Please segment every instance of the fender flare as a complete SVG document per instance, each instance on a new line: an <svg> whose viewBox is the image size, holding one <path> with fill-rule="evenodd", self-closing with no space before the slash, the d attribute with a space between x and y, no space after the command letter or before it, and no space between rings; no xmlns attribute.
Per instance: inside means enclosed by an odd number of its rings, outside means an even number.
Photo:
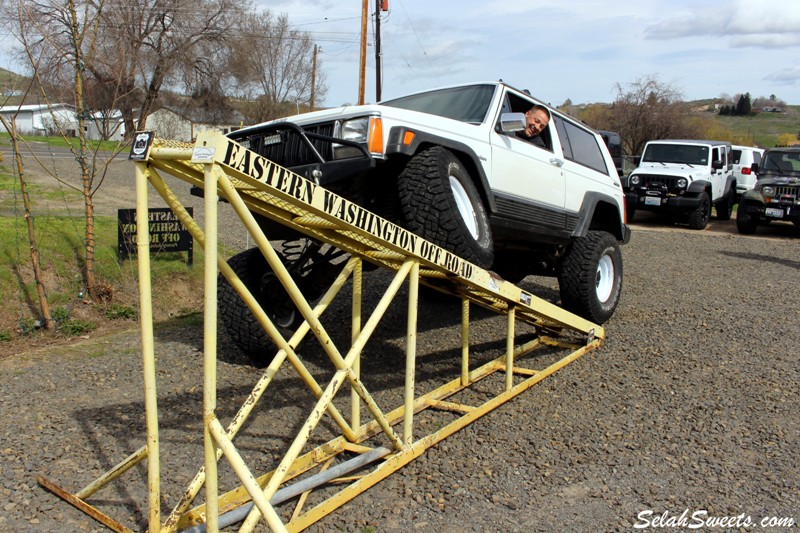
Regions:
<svg viewBox="0 0 800 533"><path fill-rule="evenodd" d="M630 237L630 229L622 222L622 214L619 210L618 202L612 197L606 194L595 191L589 191L585 195L578 214L579 220L574 232L572 236L579 237L587 236L589 229L602 229L612 234L620 241L627 243ZM615 211L617 215L613 219L610 224L592 227L592 221L599 204L604 209Z"/></svg>
<svg viewBox="0 0 800 533"><path fill-rule="evenodd" d="M495 200L479 157L469 145L444 137L402 126L395 126L390 130L385 151L385 156L400 155L410 157L417 153L423 147L438 145L448 149L455 153L467 166L470 173L476 180L476 185L481 195L486 202L487 210L491 213L496 212ZM403 140L407 132L413 133L413 140L408 144L404 144Z"/></svg>
<svg viewBox="0 0 800 533"><path fill-rule="evenodd" d="M692 194L697 195L708 190L712 190L711 183L706 180L695 180L690 183L687 189L687 192ZM710 193L708 197L711 197Z"/></svg>
<svg viewBox="0 0 800 533"><path fill-rule="evenodd" d="M724 195L728 195L729 194L732 189L735 196L736 192L736 180L735 176L729 176L726 181Z"/></svg>

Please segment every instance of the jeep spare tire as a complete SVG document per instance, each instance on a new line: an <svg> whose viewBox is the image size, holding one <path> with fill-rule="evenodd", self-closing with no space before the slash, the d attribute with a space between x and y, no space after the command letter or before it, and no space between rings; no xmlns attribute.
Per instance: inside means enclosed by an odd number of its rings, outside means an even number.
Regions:
<svg viewBox="0 0 800 533"><path fill-rule="evenodd" d="M474 264L484 268L490 267L493 261L493 244L487 213L476 187L462 163L448 150L438 145L422 151L411 158L398 178L399 198L404 219L409 230Z"/></svg>
<svg viewBox="0 0 800 533"><path fill-rule="evenodd" d="M598 324L603 324L612 316L620 299L623 277L623 268L622 257L619 243L613 235L604 231L591 231L584 237L575 238L561 259L557 270L562 306L569 311Z"/></svg>

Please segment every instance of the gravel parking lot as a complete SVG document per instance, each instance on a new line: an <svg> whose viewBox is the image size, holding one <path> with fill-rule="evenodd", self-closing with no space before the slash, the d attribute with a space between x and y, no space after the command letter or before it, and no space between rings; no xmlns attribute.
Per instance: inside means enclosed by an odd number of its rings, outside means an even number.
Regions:
<svg viewBox="0 0 800 533"><path fill-rule="evenodd" d="M800 385L798 303L800 280L800 227L774 224L749 237L737 235L734 224L715 221L702 233L668 226L646 213L638 213L632 241L624 247L625 275L622 303L606 327L607 343L447 440L317 524L309 531L396 532L632 531L639 526L676 531L690 528L670 527L684 512L706 522L700 531L797 531L800 518ZM0 532L108 531L37 485L40 474L75 492L145 444L139 329L131 321L129 330L63 347L52 347L0 357ZM156 333L162 449L163 509L170 509L202 462L202 324L186 320L159 327ZM236 441L254 471L273 463L309 407L309 395L293 373L281 371L271 393ZM430 303L421 310L419 382L452 368L459 355L459 308ZM364 366L372 390L387 397L402 384L405 302L399 298L365 354ZM147 529L146 467L139 465L91 499L96 506L135 530ZM227 343L219 350L219 416L226 423L244 400L260 373ZM117 207L129 207L132 173L127 162L119 161L99 195L100 208L111 215ZM471 328L477 349L503 350L505 323L501 318L475 312ZM329 309L326 324L343 336L349 326L349 309L344 302ZM546 299L557 300L556 282L550 279L528 278L521 285ZM246 247L244 232L226 218L220 232L232 247ZM325 373L312 345L302 345L314 372ZM389 275L379 271L367 275L368 288L385 286ZM372 289L367 295L368 307L380 291ZM186 197L197 213L202 201Z"/></svg>
<svg viewBox="0 0 800 533"><path fill-rule="evenodd" d="M702 527L707 531L795 531L784 519L800 520L800 379L797 289L800 285L800 258L797 235L744 237L725 233L665 230L642 222L624 252L626 274L622 304L607 326L607 343L437 446L425 455L312 527L310 531L630 531L637 525L663 526L652 518L675 521L685 510L697 520L730 519L729 527ZM41 474L75 492L144 444L144 415L138 333L132 330L70 346L13 355L0 361L2 406L0 441L0 531L105 531L103 527L36 485ZM170 508L202 461L201 409L202 325L186 322L157 330L164 508ZM286 445L273 424L301 417L307 394L292 373L279 373L280 386L236 443L256 466ZM451 364L458 354L458 308L431 306L422 310L420 341L420 376L433 375ZM403 301L392 306L388 322L364 360L375 390L391 390L402 379ZM146 469L140 465L94 498L94 504L136 530L146 528ZM229 418L248 393L259 372L227 345L220 352L219 378L220 418ZM504 321L477 313L473 326L479 345L502 347ZM557 296L552 280L529 278L522 283L547 299ZM333 308L329 320L346 324L347 308ZM386 273L374 272L367 277L370 284L385 284ZM771 519L778 526L762 528L761 519Z"/></svg>

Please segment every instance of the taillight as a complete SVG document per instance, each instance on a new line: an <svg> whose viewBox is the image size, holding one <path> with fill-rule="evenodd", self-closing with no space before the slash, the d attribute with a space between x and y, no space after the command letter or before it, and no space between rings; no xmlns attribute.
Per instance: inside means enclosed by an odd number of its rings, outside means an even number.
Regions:
<svg viewBox="0 0 800 533"><path fill-rule="evenodd" d="M752 171L750 167L743 167L741 171L743 175L747 175L751 174Z"/></svg>

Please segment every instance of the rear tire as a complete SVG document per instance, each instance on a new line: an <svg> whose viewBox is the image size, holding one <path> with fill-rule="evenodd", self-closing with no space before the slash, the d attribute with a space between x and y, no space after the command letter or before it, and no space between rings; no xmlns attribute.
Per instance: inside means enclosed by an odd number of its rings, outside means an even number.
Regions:
<svg viewBox="0 0 800 533"><path fill-rule="evenodd" d="M448 150L436 145L416 154L408 163L398 178L398 191L404 219L409 230L474 264L484 268L491 266L493 259L493 243L487 214L475 185L459 160Z"/></svg>
<svg viewBox="0 0 800 533"><path fill-rule="evenodd" d="M735 194L733 190L730 190L724 198L717 202L716 206L716 211L717 219L724 221L730 220L732 214L733 208L735 201Z"/></svg>
<svg viewBox="0 0 800 533"><path fill-rule="evenodd" d="M258 248L252 248L231 257L227 262L252 294L284 338L288 339L304 320L297 308ZM278 255L303 295L312 305L328 288L341 270L347 254L336 248L305 237L281 243L283 254L278 251ZM218 277L218 313L220 322L235 345L257 365L268 363L278 348L239 295L220 273Z"/></svg>
<svg viewBox="0 0 800 533"><path fill-rule="evenodd" d="M290 335L299 323L300 314L258 248L251 248L230 258L228 264L252 294L284 337ZM217 291L219 320L234 344L256 363L267 363L275 350L275 344L239 295L221 274L218 277L218 287ZM284 257L280 259L285 263Z"/></svg>
<svg viewBox="0 0 800 533"><path fill-rule="evenodd" d="M597 324L603 324L612 316L620 299L623 279L623 261L619 243L613 235L604 231L591 231L584 237L576 238L559 262L557 277L559 282L562 307Z"/></svg>

